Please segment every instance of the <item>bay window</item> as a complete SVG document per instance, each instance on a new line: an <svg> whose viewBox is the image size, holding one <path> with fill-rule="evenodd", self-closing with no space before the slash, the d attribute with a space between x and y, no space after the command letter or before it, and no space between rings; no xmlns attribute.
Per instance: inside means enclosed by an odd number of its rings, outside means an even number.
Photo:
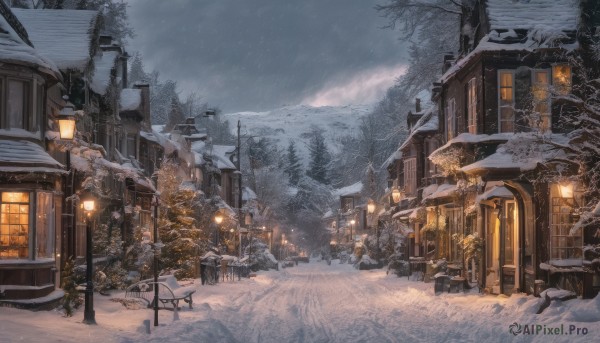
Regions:
<svg viewBox="0 0 600 343"><path fill-rule="evenodd" d="M551 263L557 265L577 265L581 264L582 258L582 250L583 242L581 230L574 232L571 231L575 222L574 214L578 209L578 204L581 199L581 192L575 189L575 185L571 183L559 184L551 185L550 235Z"/></svg>
<svg viewBox="0 0 600 343"><path fill-rule="evenodd" d="M409 196L416 196L417 183L416 166L416 158L409 158L404 161L404 179L405 193Z"/></svg>
<svg viewBox="0 0 600 343"><path fill-rule="evenodd" d="M51 192L0 191L0 260L7 259L24 259L33 260L37 258L54 258L55 242L55 212L52 193Z"/></svg>
<svg viewBox="0 0 600 343"><path fill-rule="evenodd" d="M45 100L45 90L43 80L32 75L31 78L23 78L21 74L14 76L10 75L0 75L0 129L23 129L32 132L36 132L40 130L40 125L44 112Z"/></svg>

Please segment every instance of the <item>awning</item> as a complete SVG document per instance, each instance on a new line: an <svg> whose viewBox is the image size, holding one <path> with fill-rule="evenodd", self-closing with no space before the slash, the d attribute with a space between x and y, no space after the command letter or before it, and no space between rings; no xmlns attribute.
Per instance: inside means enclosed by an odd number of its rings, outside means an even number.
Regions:
<svg viewBox="0 0 600 343"><path fill-rule="evenodd" d="M36 173L59 174L63 174L67 173L63 165L50 156L41 146L32 142L24 140L0 140L0 171L4 172L23 173L28 173L32 172Z"/></svg>
<svg viewBox="0 0 600 343"><path fill-rule="evenodd" d="M392 216L392 219L409 219L411 214L415 211L417 210L413 208L412 209L408 209L400 211L396 213Z"/></svg>
<svg viewBox="0 0 600 343"><path fill-rule="evenodd" d="M476 200L476 204L483 200L487 200L495 198L507 199L511 199L515 197L514 196L513 193L509 191L506 187L502 186L494 186L494 187L490 189L482 194L477 196Z"/></svg>
<svg viewBox="0 0 600 343"><path fill-rule="evenodd" d="M435 191L426 197L423 198L423 201L453 196L455 192L457 187L458 186L451 184L440 184Z"/></svg>

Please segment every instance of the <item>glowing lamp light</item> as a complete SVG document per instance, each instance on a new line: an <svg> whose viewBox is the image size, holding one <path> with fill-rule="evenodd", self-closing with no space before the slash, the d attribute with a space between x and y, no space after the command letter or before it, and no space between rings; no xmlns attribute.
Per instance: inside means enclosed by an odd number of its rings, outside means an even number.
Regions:
<svg viewBox="0 0 600 343"><path fill-rule="evenodd" d="M373 200L369 200L368 204L367 205L367 209L369 214L373 214L375 212L376 206L375 202Z"/></svg>
<svg viewBox="0 0 600 343"><path fill-rule="evenodd" d="M95 201L90 199L91 200L84 200L83 203L83 207L86 212L91 212L95 210Z"/></svg>
<svg viewBox="0 0 600 343"><path fill-rule="evenodd" d="M399 203L401 199L401 193L399 189L398 188L394 188L392 191L392 199L394 203Z"/></svg>
<svg viewBox="0 0 600 343"><path fill-rule="evenodd" d="M351 225L354 225L356 222L353 218L350 222Z"/></svg>
<svg viewBox="0 0 600 343"><path fill-rule="evenodd" d="M558 187L561 198L573 198L573 184L571 183L566 183L564 184L559 184Z"/></svg>
<svg viewBox="0 0 600 343"><path fill-rule="evenodd" d="M75 132L75 118L74 105L68 102L65 106L58 114L58 121L60 138L63 140L73 140Z"/></svg>
<svg viewBox="0 0 600 343"><path fill-rule="evenodd" d="M223 217L221 214L217 214L214 219L216 223L216 224L220 224L222 223L224 218Z"/></svg>

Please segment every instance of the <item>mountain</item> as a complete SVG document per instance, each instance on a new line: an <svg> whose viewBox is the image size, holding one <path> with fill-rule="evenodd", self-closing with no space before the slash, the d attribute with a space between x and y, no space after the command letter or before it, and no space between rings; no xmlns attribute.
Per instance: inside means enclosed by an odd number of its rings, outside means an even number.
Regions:
<svg viewBox="0 0 600 343"><path fill-rule="evenodd" d="M338 151L337 138L348 135L357 133L361 118L372 111L374 105L351 105L336 107L331 106L315 107L304 105L294 105L263 112L241 112L224 114L221 119L229 121L232 129L237 131L237 121L240 119L242 140L241 144L244 145L244 137L267 137L277 144L280 148L286 150L290 140L294 140L298 154L306 167L309 157L308 146L311 127L316 126L323 129L330 152L334 153Z"/></svg>

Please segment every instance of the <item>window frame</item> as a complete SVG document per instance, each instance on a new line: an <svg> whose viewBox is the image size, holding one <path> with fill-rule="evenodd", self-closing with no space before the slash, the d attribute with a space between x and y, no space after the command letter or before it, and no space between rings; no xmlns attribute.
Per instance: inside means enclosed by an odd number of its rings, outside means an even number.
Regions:
<svg viewBox="0 0 600 343"><path fill-rule="evenodd" d="M498 89L497 93L498 109L498 133L515 133L515 109L514 111L515 103L515 70L509 69L499 69L497 72L497 85ZM512 102L509 104L502 100L502 90L507 88L511 89L511 96ZM512 81L510 86L502 86L502 80L501 75L510 73L511 77L511 81ZM505 109L510 109L512 115L511 120L503 119L502 112L503 107ZM510 123L510 127L508 130L504 129L503 123Z"/></svg>
<svg viewBox="0 0 600 343"><path fill-rule="evenodd" d="M553 93L555 95L562 96L570 94L572 92L573 80L573 73L571 65L564 63L558 63L551 66L551 74L550 79L552 87ZM569 72L568 84L560 86L556 82L558 79L556 75L557 74L556 69L560 67L564 67L568 68ZM568 87L568 90L565 91L561 90L564 87Z"/></svg>
<svg viewBox="0 0 600 343"><path fill-rule="evenodd" d="M534 112L539 113L538 123L534 123L541 133L551 131L552 124L551 105L551 96L552 76L552 69L531 69L531 83ZM546 89L544 90L537 88L545 85L544 84L537 81L536 74L538 73L544 73L547 77L547 83L545 84ZM540 108L543 103L547 106L547 112L542 112ZM538 98L537 94L543 92L547 93L546 94L545 98Z"/></svg>
<svg viewBox="0 0 600 343"><path fill-rule="evenodd" d="M454 98L449 98L446 103L445 113L446 121L445 119L446 126L445 130L446 136L446 140L449 141L456 136L456 102Z"/></svg>
<svg viewBox="0 0 600 343"><path fill-rule="evenodd" d="M416 157L412 157L404 159L404 190L406 195L412 196L416 195L417 185L417 176L416 161Z"/></svg>
<svg viewBox="0 0 600 343"><path fill-rule="evenodd" d="M473 134L477 134L477 103L478 99L477 92L477 79L478 78L474 77L468 81L467 86L467 128L469 133Z"/></svg>

